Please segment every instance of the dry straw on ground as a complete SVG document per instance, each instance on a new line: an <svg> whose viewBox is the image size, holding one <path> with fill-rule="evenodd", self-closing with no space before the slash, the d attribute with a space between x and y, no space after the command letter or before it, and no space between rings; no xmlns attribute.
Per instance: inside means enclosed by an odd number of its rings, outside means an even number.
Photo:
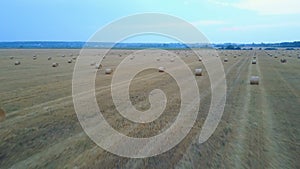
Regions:
<svg viewBox="0 0 300 169"><path fill-rule="evenodd" d="M4 121L6 117L6 114L4 110L0 108L0 122Z"/></svg>

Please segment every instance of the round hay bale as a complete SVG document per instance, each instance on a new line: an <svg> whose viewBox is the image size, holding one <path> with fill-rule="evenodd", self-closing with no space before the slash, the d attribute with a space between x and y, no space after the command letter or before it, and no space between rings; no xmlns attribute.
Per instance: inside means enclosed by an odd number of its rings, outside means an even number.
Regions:
<svg viewBox="0 0 300 169"><path fill-rule="evenodd" d="M156 61L160 61L160 60L159 56L157 59L156 57Z"/></svg>
<svg viewBox="0 0 300 169"><path fill-rule="evenodd" d="M74 57L71 59L75 60L78 58Z"/></svg>
<svg viewBox="0 0 300 169"><path fill-rule="evenodd" d="M198 68L199 69L195 69L195 75L198 76L202 76L202 69Z"/></svg>
<svg viewBox="0 0 300 169"><path fill-rule="evenodd" d="M16 65L20 65L22 63L19 61L15 61L14 65L15 64Z"/></svg>
<svg viewBox="0 0 300 169"><path fill-rule="evenodd" d="M234 56L235 59L237 56Z"/></svg>
<svg viewBox="0 0 300 169"><path fill-rule="evenodd" d="M10 58L11 60L15 58L13 57L12 55Z"/></svg>
<svg viewBox="0 0 300 169"><path fill-rule="evenodd" d="M72 63L72 60L70 59L69 58L68 63Z"/></svg>
<svg viewBox="0 0 300 169"><path fill-rule="evenodd" d="M300 56L298 56L298 59L300 59Z"/></svg>
<svg viewBox="0 0 300 169"><path fill-rule="evenodd" d="M171 58L170 61L173 62L176 60L173 58Z"/></svg>
<svg viewBox="0 0 300 169"><path fill-rule="evenodd" d="M36 60L37 58L37 56L33 56L33 60Z"/></svg>
<svg viewBox="0 0 300 169"><path fill-rule="evenodd" d="M134 58L134 56L132 56L131 55L130 60L133 60Z"/></svg>
<svg viewBox="0 0 300 169"><path fill-rule="evenodd" d="M105 74L110 74L114 71L110 68L106 68L105 70Z"/></svg>
<svg viewBox="0 0 300 169"><path fill-rule="evenodd" d="M253 85L259 85L259 76L251 76L250 80L250 84Z"/></svg>
<svg viewBox="0 0 300 169"><path fill-rule="evenodd" d="M95 68L97 69L101 69L102 67L102 65L100 64L95 64Z"/></svg>
<svg viewBox="0 0 300 169"><path fill-rule="evenodd" d="M65 57L65 55L62 55L62 57Z"/></svg>
<svg viewBox="0 0 300 169"><path fill-rule="evenodd" d="M49 57L48 56L48 60L51 60L53 58Z"/></svg>
<svg viewBox="0 0 300 169"><path fill-rule="evenodd" d="M158 68L159 72L164 72L165 70L165 68L164 67L160 67Z"/></svg>
<svg viewBox="0 0 300 169"><path fill-rule="evenodd" d="M278 56L274 56L274 58L278 58Z"/></svg>
<svg viewBox="0 0 300 169"><path fill-rule="evenodd" d="M59 64L57 63L52 63L52 67L58 67Z"/></svg>
<svg viewBox="0 0 300 169"><path fill-rule="evenodd" d="M0 122L4 121L6 117L6 114L4 110L0 108Z"/></svg>
<svg viewBox="0 0 300 169"><path fill-rule="evenodd" d="M283 58L281 59L280 60L281 63L286 63L287 61L287 60Z"/></svg>
<svg viewBox="0 0 300 169"><path fill-rule="evenodd" d="M224 62L228 62L228 58L226 58L225 57Z"/></svg>
<svg viewBox="0 0 300 169"><path fill-rule="evenodd" d="M202 60L202 58L200 56L199 59L200 63Z"/></svg>
<svg viewBox="0 0 300 169"><path fill-rule="evenodd" d="M257 62L255 58L253 61L252 59L252 64L256 64Z"/></svg>
<svg viewBox="0 0 300 169"><path fill-rule="evenodd" d="M94 66L96 65L96 62L93 62L89 65Z"/></svg>

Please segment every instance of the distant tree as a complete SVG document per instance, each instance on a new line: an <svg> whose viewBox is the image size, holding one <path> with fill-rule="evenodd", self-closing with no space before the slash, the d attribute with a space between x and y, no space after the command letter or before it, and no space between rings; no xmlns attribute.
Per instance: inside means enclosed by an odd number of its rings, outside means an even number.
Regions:
<svg viewBox="0 0 300 169"><path fill-rule="evenodd" d="M232 50L236 48L232 45L229 45L224 49L228 50Z"/></svg>

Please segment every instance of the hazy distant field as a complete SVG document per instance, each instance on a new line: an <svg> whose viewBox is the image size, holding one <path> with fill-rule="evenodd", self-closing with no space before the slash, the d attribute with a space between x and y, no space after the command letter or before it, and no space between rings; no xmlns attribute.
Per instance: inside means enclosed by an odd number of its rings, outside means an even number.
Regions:
<svg viewBox="0 0 300 169"><path fill-rule="evenodd" d="M211 97L210 92L210 83L206 72L201 76L196 77L201 96L200 110L197 121L189 134L181 143L171 150L165 153L154 157L142 159L133 159L118 157L98 147L83 131L78 121L72 102L72 76L75 59L72 64L66 62L73 57L78 55L79 50L7 50L1 49L0 54L0 107L6 111L6 119L0 123L0 168L123 168L249 168L300 168L300 59L296 58L300 55L300 50L288 51L283 50L273 51L256 50L250 51L218 51L222 60L227 57L229 61L224 64L227 81L227 102L221 122L212 137L204 144L198 144L199 134L209 109ZM180 106L180 98L175 80L166 73L161 73L153 69L144 71L137 75L130 87L130 99L139 111L149 109L148 95L151 90L159 88L165 92L168 99L166 110L160 118L149 124L135 124L119 115L114 106L110 94L110 81L113 75L105 75L101 68L96 75L96 93L98 104L108 122L116 129L125 134L135 137L147 137L155 135L169 126L175 119ZM128 50L113 50L102 63L103 68L115 68L125 56L136 51ZM199 67L204 68L203 64L189 51L180 50L176 51L192 70ZM249 85L249 77L255 74L261 78L259 85ZM95 55L103 53L103 50L90 50L91 54ZM257 64L250 64L253 56L257 56ZM280 63L281 58L287 58L287 64ZM55 68L51 66L54 61L60 65ZM16 60L20 61L22 65L14 66ZM33 60L32 55L37 55L37 59ZM154 51L152 57L157 57ZM52 60L46 60L51 55ZM9 58L14 55L14 59ZM268 54L272 54L271 58Z"/></svg>

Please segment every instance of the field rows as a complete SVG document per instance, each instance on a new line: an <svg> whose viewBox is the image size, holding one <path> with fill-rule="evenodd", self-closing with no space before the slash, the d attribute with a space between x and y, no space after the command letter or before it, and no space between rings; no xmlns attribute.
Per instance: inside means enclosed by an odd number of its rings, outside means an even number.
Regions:
<svg viewBox="0 0 300 169"><path fill-rule="evenodd" d="M196 123L185 139L171 150L158 156L142 159L133 159L116 156L102 149L92 142L84 132L79 123L72 103L72 75L74 63L69 64L65 61L71 58L70 53L76 55L79 50L0 50L0 78L2 82L0 86L0 107L7 111L6 120L0 123L0 168L100 168L153 168L300 168L298 160L300 156L299 138L300 82L300 59L297 59L298 51L265 51L261 50L245 51L219 51L221 60L228 58L229 62L223 63L226 75L227 87L227 98L225 110L222 119L215 132L208 141L203 144L198 143L199 134L208 112L211 98L209 77L204 69L204 75L196 77L201 97L200 108ZM96 93L97 101L104 116L111 125L120 132L133 137L149 137L162 132L172 124L176 118L180 107L180 94L175 80L169 75L165 73L159 73L155 70L146 70L137 75L131 83L130 90L130 99L138 110L145 110L149 109L148 95L151 90L159 88L164 91L168 99L168 103L162 116L149 124L137 124L123 118L116 110L110 95L110 89L111 75L104 75L104 70L100 70L97 74L96 81ZM124 56L135 51L123 50L114 50L103 63L103 67L116 67ZM190 51L176 51L192 70L199 67L205 68ZM260 76L260 85L250 85L249 80L252 75ZM17 59L21 60L21 65L13 66L14 60L8 59L12 54ZM278 60L284 56L288 62L284 65ZM257 57L257 64L250 64L253 56ZM61 64L56 68L51 67L53 61ZM38 59L33 61L31 56L38 54ZM94 50L91 54L98 54L104 52ZM53 57L51 61L46 60L49 55ZM268 53L272 53L273 57L269 57ZM156 58L155 51L152 57ZM61 57L64 53L65 57ZM274 58L275 54L278 58Z"/></svg>

